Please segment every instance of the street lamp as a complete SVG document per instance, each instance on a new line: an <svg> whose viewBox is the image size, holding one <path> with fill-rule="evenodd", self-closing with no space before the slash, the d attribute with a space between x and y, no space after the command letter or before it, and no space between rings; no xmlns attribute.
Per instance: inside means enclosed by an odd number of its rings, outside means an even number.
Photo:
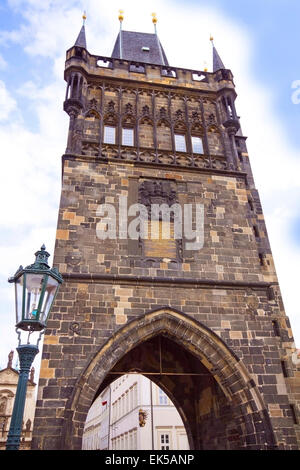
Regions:
<svg viewBox="0 0 300 470"><path fill-rule="evenodd" d="M34 263L24 268L21 265L14 276L7 281L15 284L16 331L18 334L19 342L17 350L19 356L20 370L18 383L8 437L7 439L6 450L19 450L25 402L28 378L32 363L38 351L38 345L47 323L51 308L57 294L59 287L63 280L60 274L56 268L50 268L48 264L48 258L50 255L46 250L44 244L40 250L35 253L36 258ZM34 332L40 332L37 344L30 344L30 335ZM21 330L28 332L27 344L21 344Z"/></svg>

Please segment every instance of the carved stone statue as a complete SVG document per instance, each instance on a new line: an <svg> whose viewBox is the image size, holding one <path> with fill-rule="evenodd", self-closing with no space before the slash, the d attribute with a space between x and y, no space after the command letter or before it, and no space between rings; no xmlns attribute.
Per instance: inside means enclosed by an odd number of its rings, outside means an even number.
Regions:
<svg viewBox="0 0 300 470"><path fill-rule="evenodd" d="M4 397L0 399L0 414L5 414L6 410L7 403L7 399L8 398Z"/></svg>
<svg viewBox="0 0 300 470"><path fill-rule="evenodd" d="M145 411L141 409L139 409L139 425L140 427L144 427L145 426L148 415L147 411Z"/></svg>
<svg viewBox="0 0 300 470"><path fill-rule="evenodd" d="M12 352L11 350L8 356L8 359L7 368L12 368L12 364L14 353L13 349Z"/></svg>

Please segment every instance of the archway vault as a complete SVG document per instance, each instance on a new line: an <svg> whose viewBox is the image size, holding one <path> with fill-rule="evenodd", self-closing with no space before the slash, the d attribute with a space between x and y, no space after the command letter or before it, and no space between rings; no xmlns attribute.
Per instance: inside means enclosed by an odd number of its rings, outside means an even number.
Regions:
<svg viewBox="0 0 300 470"><path fill-rule="evenodd" d="M219 336L202 324L183 313L172 308L164 307L149 312L128 323L118 330L99 350L79 378L65 410L64 441L64 448L78 449L81 445L81 437L86 416L89 409L102 384L113 380L107 377L114 368L131 350L156 337L161 336L165 337L177 344L199 361L199 369L204 368L222 391L226 400L227 406L235 421L235 425L230 425L236 434L243 432L244 438L234 447L234 443L226 448L247 448L255 441L255 448L274 448L275 440L269 417L260 394L254 382L243 363ZM186 422L187 431L193 427L194 438L190 438L191 447L199 448L199 440L195 435L199 426ZM199 401L197 397L193 397L196 406Z"/></svg>

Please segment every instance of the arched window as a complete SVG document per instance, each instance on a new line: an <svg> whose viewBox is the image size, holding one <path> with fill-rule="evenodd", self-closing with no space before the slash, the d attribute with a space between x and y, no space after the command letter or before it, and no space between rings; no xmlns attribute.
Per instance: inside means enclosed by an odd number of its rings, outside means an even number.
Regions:
<svg viewBox="0 0 300 470"><path fill-rule="evenodd" d="M103 142L107 144L115 144L116 142L116 127L114 126L108 125L104 125L104 129Z"/></svg>
<svg viewBox="0 0 300 470"><path fill-rule="evenodd" d="M132 114L132 113L131 109L130 112L126 114L125 115L122 120L122 134L121 138L122 138L121 144L124 146L134 146L135 142L134 128L135 126L135 120ZM128 109L129 103L127 106L127 111Z"/></svg>
<svg viewBox="0 0 300 470"><path fill-rule="evenodd" d="M191 129L191 141L193 154L203 154L205 153L204 144L204 130L202 125L201 124L197 115L196 120L195 118Z"/></svg>
<svg viewBox="0 0 300 470"><path fill-rule="evenodd" d="M180 119L178 119L175 124L174 128L174 132L175 150L178 152L187 152L188 148L187 141L187 131L186 126L184 121ZM177 115L181 116L181 114L178 114L180 111L179 112L178 110Z"/></svg>
<svg viewBox="0 0 300 470"><path fill-rule="evenodd" d="M175 150L179 152L185 152L187 151L186 140L186 136L183 134L176 133L174 134L175 144Z"/></svg>
<svg viewBox="0 0 300 470"><path fill-rule="evenodd" d="M134 129L132 128L123 127L122 130L122 145L127 146L134 146Z"/></svg>
<svg viewBox="0 0 300 470"><path fill-rule="evenodd" d="M115 105L116 104L112 101L108 103L108 111L105 115L103 120L104 124L103 133L103 143L108 144L116 144L117 142L117 115L114 110Z"/></svg>
<svg viewBox="0 0 300 470"><path fill-rule="evenodd" d="M204 154L203 141L201 136L197 136L193 135L191 137L192 143L192 147L193 153L198 154Z"/></svg>
<svg viewBox="0 0 300 470"><path fill-rule="evenodd" d="M83 82L83 77L78 74L76 74L72 76L71 83L71 98L73 99L77 99L79 100L81 98Z"/></svg>

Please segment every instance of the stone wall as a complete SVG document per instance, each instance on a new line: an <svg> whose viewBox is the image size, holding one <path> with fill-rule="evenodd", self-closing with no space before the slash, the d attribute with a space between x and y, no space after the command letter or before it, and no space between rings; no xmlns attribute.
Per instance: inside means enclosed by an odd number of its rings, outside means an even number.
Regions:
<svg viewBox="0 0 300 470"><path fill-rule="evenodd" d="M96 67L98 58L85 53L81 61L70 49L67 54L66 75L67 84L78 83L83 87L68 92L64 106L70 117L67 151L63 158L63 181L56 240L54 263L65 279L52 311L45 337L34 431L34 449L80 448L84 422L90 405L101 389L111 381L110 371L118 367L148 370L152 363L149 347L156 338L169 338L179 349L174 372L181 370L182 377L161 374L156 381L173 399L184 420L191 445L196 448L259 449L297 449L296 431L299 401L297 380L298 372L291 365L291 355L295 349L291 329L284 311L258 193L253 180L245 140L241 134L234 108L235 91L230 71L221 70L213 74L203 73L203 81L192 81L193 72L176 68L176 78L164 77L160 66L142 65L143 74L131 73L128 62L111 59L112 68ZM204 241L202 249L192 250L185 237L169 250L158 244L146 248L142 239L127 239L123 216L114 239L101 239L106 224L98 211L102 203L114 206L118 220L120 199L127 198L128 205L150 202L153 188L158 188L156 195L160 203L166 198L169 207L175 200L183 210L186 204L204 207ZM121 139L122 127L134 129L134 146L123 146ZM188 377L191 359L179 361L187 352L196 359L194 373L204 372L205 378ZM115 127L116 139L112 145L102 141L104 125ZM191 136L202 137L204 154L192 153ZM185 136L187 151L175 151L175 132ZM141 190L145 180L153 187L147 194ZM231 109L229 113L224 95L230 97ZM191 218L195 228L196 217L194 212Z"/></svg>
<svg viewBox="0 0 300 470"><path fill-rule="evenodd" d="M272 263L261 266L258 254L257 238L253 232L244 177L199 174L191 171L181 174L165 169L157 170L155 175L160 181L166 179L176 183L179 203L202 203L204 207L205 227L204 247L198 252L189 252L182 260L148 259L134 252L129 253L129 240L100 240L95 232L101 218L97 216L98 205L103 201L118 205L118 195L133 197L130 193L131 181L153 176L153 169L117 163L98 164L73 157L64 161L64 175L55 254L55 264L64 275L65 281L59 293L48 324L44 345L35 428L37 433L46 425L48 447L52 429L55 435L65 420L65 408L72 395L76 382L100 349L119 328L152 310L167 305L183 312L204 325L219 336L244 364L261 394L274 426L280 437L278 444L284 448L296 448L293 421L282 368L285 346L292 346L292 334L287 325ZM204 426L202 431L208 440L204 445L212 449L214 440L210 442L208 429ZM272 321L278 320L279 329L276 335ZM206 416L205 423L211 423L213 419ZM232 437L233 444L239 443Z"/></svg>

